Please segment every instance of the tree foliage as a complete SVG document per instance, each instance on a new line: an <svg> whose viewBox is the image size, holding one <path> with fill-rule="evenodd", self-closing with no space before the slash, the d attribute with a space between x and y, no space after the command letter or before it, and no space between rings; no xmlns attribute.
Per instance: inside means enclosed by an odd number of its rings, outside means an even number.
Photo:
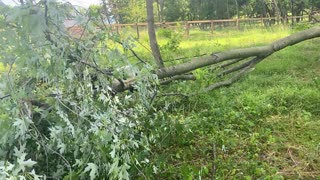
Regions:
<svg viewBox="0 0 320 180"><path fill-rule="evenodd" d="M171 22L169 21L199 20L222 19L226 19L239 16L252 17L280 17L285 18L291 15L295 16L299 16L306 13L311 13L312 11L320 8L319 0L200 0L155 0L156 4L154 6L156 19L159 21L164 21ZM139 0L124 0L120 1L110 1L115 6L110 6L111 11L121 17L121 23L129 22L133 23L145 18L145 13L143 7L143 1Z"/></svg>
<svg viewBox="0 0 320 180"><path fill-rule="evenodd" d="M66 179L79 177L84 178L88 177L92 179L106 177L113 179L129 179L131 174L138 174L140 168L148 162L149 144L156 141L157 135L154 130L154 125L157 120L162 119L160 114L153 113L152 102L156 92L157 77L150 72L150 65L146 63L131 63L122 51L131 47L130 39L124 40L122 46L110 46L105 42L120 39L111 33L97 32L93 21L83 16L77 19L78 24L86 29L77 40L70 36L63 24L64 20L74 12L73 7L53 1L44 1L34 4L30 1L23 5L12 8L6 7L0 16L0 42L7 45L0 48L0 61L9 70L1 76L1 112L0 125L1 129L0 146L0 178L4 179L12 177L31 177L36 179L44 176L53 178ZM114 81L135 75L137 93L127 93L117 94L112 86Z"/></svg>

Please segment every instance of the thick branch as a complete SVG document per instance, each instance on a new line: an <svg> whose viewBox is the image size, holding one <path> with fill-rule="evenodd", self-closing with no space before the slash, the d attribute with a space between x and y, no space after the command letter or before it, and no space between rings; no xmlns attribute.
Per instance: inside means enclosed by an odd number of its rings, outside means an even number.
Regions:
<svg viewBox="0 0 320 180"><path fill-rule="evenodd" d="M204 90L204 92L213 91L211 90L217 89L223 87L229 86L236 82L237 81L248 72L249 72L252 67L253 69L253 67L264 59L266 58L264 57L257 57L249 61L251 63L240 70L238 73L229 79L225 81L218 82L208 87Z"/></svg>
<svg viewBox="0 0 320 180"><path fill-rule="evenodd" d="M180 64L173 66L162 68L155 71L155 72L159 79L173 77L187 73L196 69L215 64L229 60L233 60L229 62L221 65L225 67L230 65L236 63L236 61L241 61L247 58L253 57L257 57L250 61L249 60L250 64L245 63L234 68L225 71L225 73L239 71L237 74L227 81L219 82L211 86L206 89L207 91L215 89L221 87L230 85L235 82L247 72L255 65L263 60L267 57L275 52L280 50L284 48L312 38L320 37L320 27L316 27L289 36L274 42L269 45L258 47L238 49L220 52L215 53L209 56L200 58L196 58L188 62ZM118 82L118 81L113 84L113 89L119 92L130 89L134 83L135 79L134 78L129 80L124 80L123 83Z"/></svg>
<svg viewBox="0 0 320 180"><path fill-rule="evenodd" d="M249 61L243 63L239 65L223 71L216 76L220 77L231 73L242 69L248 66L254 61L258 58L257 57Z"/></svg>
<svg viewBox="0 0 320 180"><path fill-rule="evenodd" d="M173 76L182 74L187 73L196 69L200 68L221 62L228 60L239 58L246 58L256 56L262 57L266 57L277 51L278 51L284 48L312 38L320 37L320 27L315 27L289 36L274 42L272 44L260 47L247 48L241 49L237 49L216 53L206 57L200 58L196 58L188 62L169 67L158 69L156 73L160 79Z"/></svg>

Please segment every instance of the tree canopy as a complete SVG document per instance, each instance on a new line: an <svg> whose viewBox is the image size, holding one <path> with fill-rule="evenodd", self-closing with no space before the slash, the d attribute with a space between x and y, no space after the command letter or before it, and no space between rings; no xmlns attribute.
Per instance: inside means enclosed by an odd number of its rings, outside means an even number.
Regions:
<svg viewBox="0 0 320 180"><path fill-rule="evenodd" d="M280 17L285 18L289 16L298 16L309 13L319 8L320 0L200 0L202 1L194 0L155 0L156 4L154 5L156 20L161 22L168 21L166 22L180 21L224 19L228 19L240 16L249 18L256 17ZM144 0L122 0L120 1L109 1L108 6L111 14L118 19L118 23L133 23L142 21L146 19L146 14L144 9L145 5Z"/></svg>

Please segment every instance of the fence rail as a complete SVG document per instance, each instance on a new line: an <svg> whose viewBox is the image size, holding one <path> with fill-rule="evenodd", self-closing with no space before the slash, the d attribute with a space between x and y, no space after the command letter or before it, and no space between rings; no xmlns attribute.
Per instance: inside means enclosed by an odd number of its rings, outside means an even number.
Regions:
<svg viewBox="0 0 320 180"><path fill-rule="evenodd" d="M273 17L251 18L241 18L231 19L209 20L186 21L166 22L161 22L155 23L156 28L172 28L183 27L185 32L186 37L190 35L190 30L194 27L199 27L205 29L209 29L213 33L217 26L225 26L228 22L227 26L232 26L238 29L242 26L249 22L250 26L253 23L257 23L260 25L264 26L277 23L286 24L290 22L294 23L296 21L301 20L306 18L310 20L314 17L307 15L304 16L293 16L284 18L280 17ZM147 29L147 23L131 23L127 24L112 24L106 25L119 34L120 34L122 28L130 27L134 28L136 32L137 38L139 38L141 29ZM70 30L78 34L82 29L81 27L74 27Z"/></svg>
<svg viewBox="0 0 320 180"><path fill-rule="evenodd" d="M200 26L205 25L208 27L207 25L211 25L209 27L210 27L211 33L213 33L215 29L215 25L218 25L224 23L234 23L234 25L233 26L239 29L241 25L241 23L249 22L257 22L262 24L260 25L265 25L273 21L273 23L282 23L284 24L289 23L290 19L293 22L298 19L302 19L306 18L310 19L310 16L304 15L306 16L293 16L284 18L280 17L273 17L251 18L243 18L231 19L209 20L185 21L167 22L155 23L156 28L157 27L168 28L176 28L177 25L184 26L185 32L186 35L189 36L191 28L191 26L197 25ZM114 24L108 25L119 33L120 33L122 27L132 27L136 29L137 37L139 38L141 28L145 28L147 27L147 23L132 23L128 24Z"/></svg>

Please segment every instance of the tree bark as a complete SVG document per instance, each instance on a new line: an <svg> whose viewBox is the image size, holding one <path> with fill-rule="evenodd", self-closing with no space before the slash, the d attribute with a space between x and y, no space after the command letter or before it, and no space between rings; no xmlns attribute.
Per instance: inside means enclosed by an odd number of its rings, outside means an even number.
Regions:
<svg viewBox="0 0 320 180"><path fill-rule="evenodd" d="M164 67L164 65L160 52L156 37L154 23L153 3L153 0L146 0L147 10L147 15L148 29L148 33L149 37L150 45L152 52L154 58L159 69Z"/></svg>

